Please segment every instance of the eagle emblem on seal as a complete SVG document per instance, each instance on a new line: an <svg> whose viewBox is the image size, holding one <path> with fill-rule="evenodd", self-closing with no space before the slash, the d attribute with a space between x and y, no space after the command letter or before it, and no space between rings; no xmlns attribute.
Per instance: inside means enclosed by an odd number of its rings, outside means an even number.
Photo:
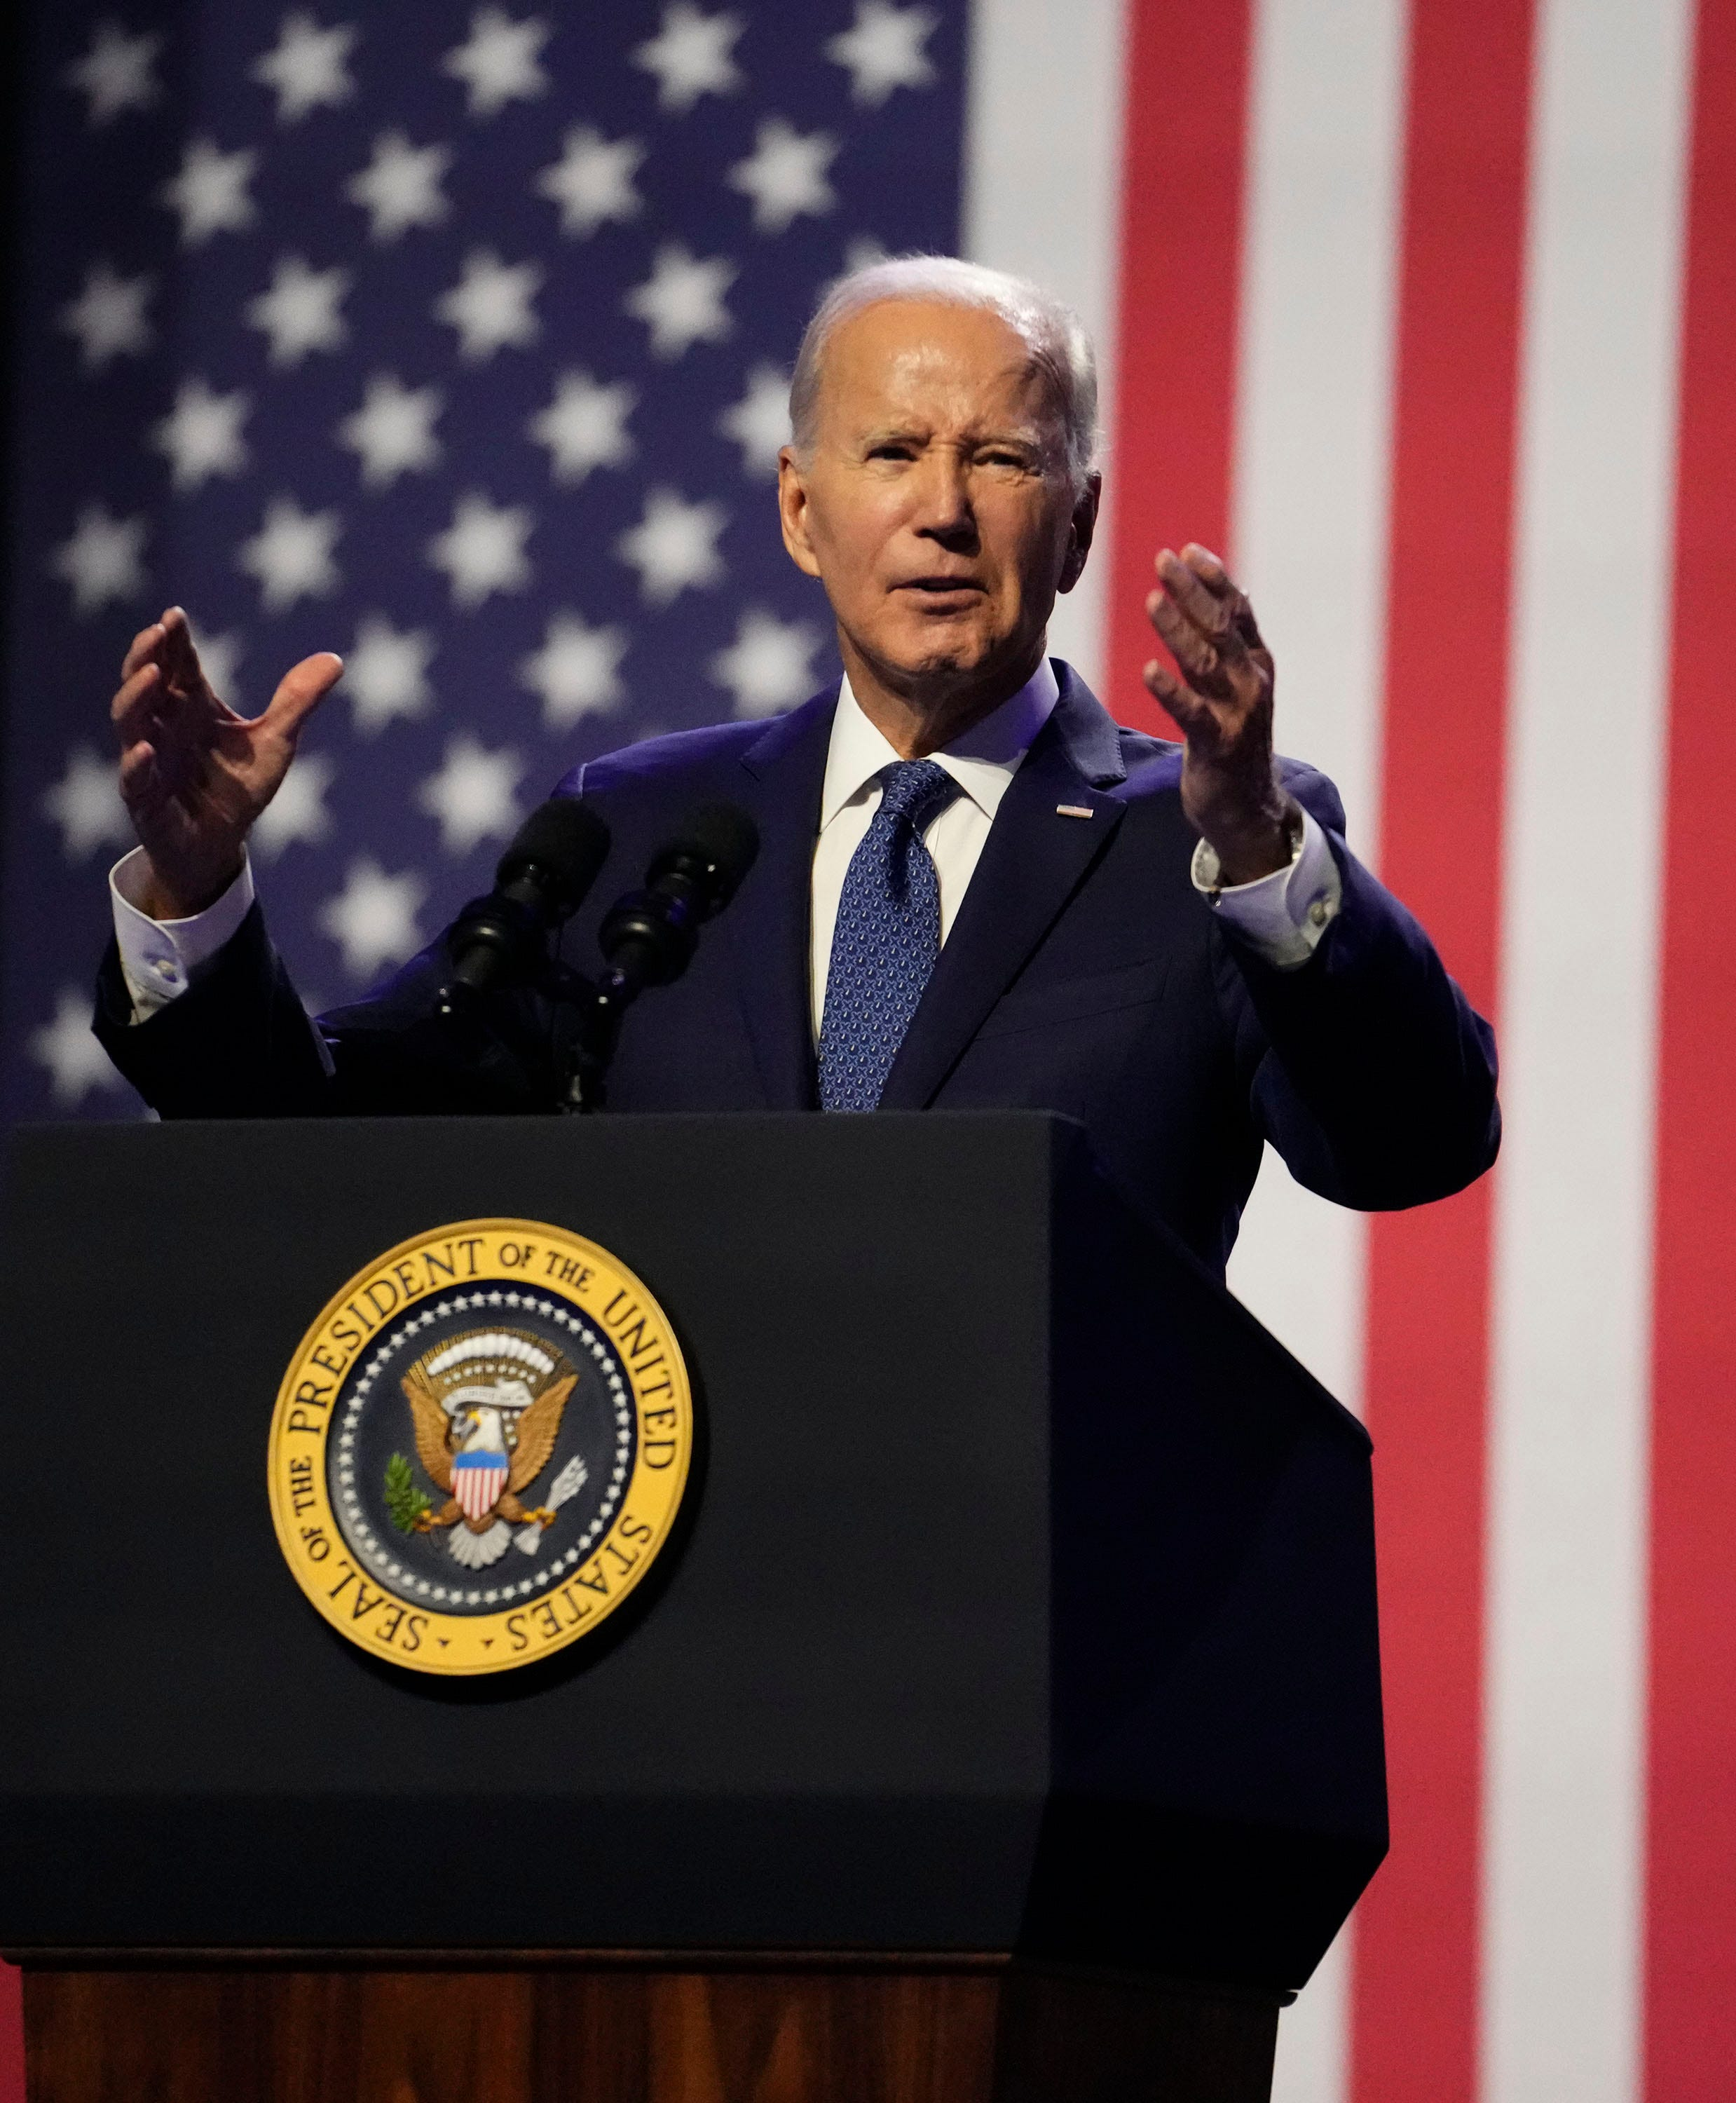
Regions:
<svg viewBox="0 0 1736 2103"><path fill-rule="evenodd" d="M446 1530L448 1550L460 1564L473 1570L492 1565L513 1542L533 1554L543 1529L553 1523L558 1509L585 1481L584 1462L575 1459L562 1469L544 1503L526 1504L522 1496L548 1465L578 1373L560 1353L523 1332L485 1328L451 1337L411 1364L399 1381L411 1416L416 1454L427 1478L446 1498L441 1505L409 1490L407 1463L397 1488L395 1518L404 1530L428 1534Z"/></svg>

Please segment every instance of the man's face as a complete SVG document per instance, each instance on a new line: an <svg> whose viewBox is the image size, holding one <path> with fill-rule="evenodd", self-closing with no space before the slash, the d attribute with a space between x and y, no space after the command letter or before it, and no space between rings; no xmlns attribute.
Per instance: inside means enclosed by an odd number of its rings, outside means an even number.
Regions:
<svg viewBox="0 0 1736 2103"><path fill-rule="evenodd" d="M798 566L824 583L853 678L860 665L891 691L927 702L1023 678L1034 669L1056 592L1070 589L1082 567L1096 509L1096 481L1077 496L1068 475L1063 427L1054 385L1019 335L993 312L942 304L889 300L860 311L837 326L825 348L813 456L804 464L787 447L780 465L780 505L785 544Z"/></svg>

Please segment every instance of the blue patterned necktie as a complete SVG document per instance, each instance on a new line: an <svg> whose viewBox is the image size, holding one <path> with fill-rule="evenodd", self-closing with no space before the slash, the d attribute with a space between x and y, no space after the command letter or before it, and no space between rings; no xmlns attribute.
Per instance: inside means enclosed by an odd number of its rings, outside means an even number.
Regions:
<svg viewBox="0 0 1736 2103"><path fill-rule="evenodd" d="M891 1067L938 957L941 939L938 873L921 835L937 813L959 793L959 785L938 762L925 759L895 763L881 771L882 798L846 872L831 951L819 1053L821 1105L824 1110L868 1111L877 1108Z"/></svg>

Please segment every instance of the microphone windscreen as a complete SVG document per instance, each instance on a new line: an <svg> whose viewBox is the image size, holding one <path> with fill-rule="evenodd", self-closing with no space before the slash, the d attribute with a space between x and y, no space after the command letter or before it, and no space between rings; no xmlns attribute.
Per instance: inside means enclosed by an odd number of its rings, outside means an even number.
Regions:
<svg viewBox="0 0 1736 2103"><path fill-rule="evenodd" d="M544 803L527 817L497 866L496 883L503 890L535 867L556 896L553 900L562 918L575 908L593 883L609 852L610 838L607 825L588 803L576 796L557 796Z"/></svg>
<svg viewBox="0 0 1736 2103"><path fill-rule="evenodd" d="M760 838L755 823L746 811L732 803L717 803L704 807L690 814L677 839L659 859L690 858L704 862L708 867L708 890L715 911L728 902L757 856Z"/></svg>

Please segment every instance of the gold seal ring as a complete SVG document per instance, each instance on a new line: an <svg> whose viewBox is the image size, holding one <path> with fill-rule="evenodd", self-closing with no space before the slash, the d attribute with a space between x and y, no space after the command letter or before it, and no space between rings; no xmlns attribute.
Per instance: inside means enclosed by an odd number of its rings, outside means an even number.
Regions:
<svg viewBox="0 0 1736 2103"><path fill-rule="evenodd" d="M668 1544L686 1492L694 1446L694 1408L686 1367L667 1317L642 1282L597 1244L542 1221L489 1217L437 1226L390 1248L340 1287L307 1331L281 1382L270 1429L268 1485L278 1543L298 1585L323 1619L362 1652L414 1671L463 1675L507 1671L548 1656L593 1633L632 1594Z"/></svg>

